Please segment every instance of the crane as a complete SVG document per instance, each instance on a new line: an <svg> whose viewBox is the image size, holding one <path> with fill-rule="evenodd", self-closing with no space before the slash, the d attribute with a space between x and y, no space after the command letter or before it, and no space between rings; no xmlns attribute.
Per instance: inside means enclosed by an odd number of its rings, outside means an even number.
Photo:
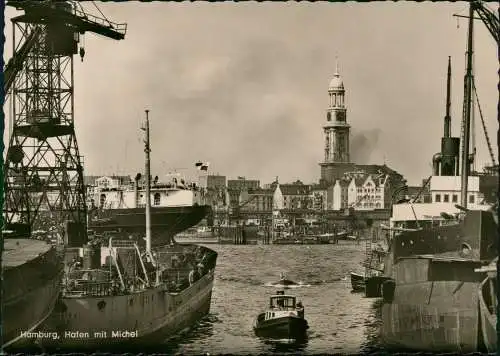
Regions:
<svg viewBox="0 0 500 356"><path fill-rule="evenodd" d="M359 204L364 200L369 197L369 194L366 194L361 196L347 208L346 207L345 214L346 216L353 215L354 213L355 207Z"/></svg>
<svg viewBox="0 0 500 356"><path fill-rule="evenodd" d="M242 215L241 213L241 209L256 199L257 195L253 195L240 203L238 201L236 204L231 210L232 210L231 218L236 220L240 220Z"/></svg>
<svg viewBox="0 0 500 356"><path fill-rule="evenodd" d="M4 69L4 92L10 93L12 101L11 111L13 119L4 170L5 203L4 210L6 228L28 234L30 230L45 225L48 219L54 225L69 221L74 223L80 234L86 232L86 206L82 159L80 155L76 138L74 120L74 103L73 56L79 53L82 58L85 53L84 48L78 49L81 34L89 32L117 40L125 39L127 25L113 23L105 18L100 18L87 13L74 2L44 0L40 1L7 1L6 5L24 12L12 19L14 54Z"/></svg>
<svg viewBox="0 0 500 356"><path fill-rule="evenodd" d="M38 37L41 32L41 27L34 27L33 31L27 36L26 40L19 49L14 54L7 64L4 70L4 93L8 94L17 74L22 68L23 63L25 60L29 52L33 47L36 42L38 41Z"/></svg>
<svg viewBox="0 0 500 356"><path fill-rule="evenodd" d="M500 22L497 15L492 11L484 5L482 1L473 1L471 5L473 10L475 11L490 33L499 46L500 28ZM481 118L481 123L483 127L484 134L490 155L491 160L494 167L496 164L495 157L488 134L488 130L486 129L486 125L484 121L483 114L477 93L475 85L473 81L472 85L476 99L477 104L479 111L479 115Z"/></svg>
<svg viewBox="0 0 500 356"><path fill-rule="evenodd" d="M471 5L487 28L490 33L495 40L498 46L499 45L500 29L500 22L498 16L480 1L474 1ZM485 136L486 141L493 166L497 165L496 164L495 158L487 130L483 116L476 89L474 82L472 84L478 107L482 125Z"/></svg>
<svg viewBox="0 0 500 356"><path fill-rule="evenodd" d="M453 15L457 17L469 17L477 14L488 30L497 44L498 47L499 43L500 31L500 22L498 16L483 3L483 1L472 1L470 4L470 16ZM471 64L470 73L470 79L470 88L467 88L465 83L464 86L465 97L468 97L467 92L470 91L470 100L472 100L474 96L477 102L483 130L488 150L493 166L496 166L496 161L486 126L476 89L472 72L472 66ZM464 100L463 115L461 131L462 156L465 152L466 151L464 147L466 130L465 123L467 100ZM472 29L472 24L470 24L470 32Z"/></svg>
<svg viewBox="0 0 500 356"><path fill-rule="evenodd" d="M486 7L482 1L472 1L471 5L473 9L478 15L487 28L490 33L497 43L498 45L500 35L499 30L500 32L500 22L498 16L492 11L487 7Z"/></svg>

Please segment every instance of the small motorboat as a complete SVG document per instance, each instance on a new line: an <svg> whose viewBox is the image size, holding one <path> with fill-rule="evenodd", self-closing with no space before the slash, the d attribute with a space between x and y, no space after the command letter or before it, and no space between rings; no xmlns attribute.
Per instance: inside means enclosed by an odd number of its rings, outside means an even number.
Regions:
<svg viewBox="0 0 500 356"><path fill-rule="evenodd" d="M294 286L298 286L299 284L293 281L286 278L284 273L280 273L280 279L278 282L274 283L272 283L272 286L286 289L287 288Z"/></svg>
<svg viewBox="0 0 500 356"><path fill-rule="evenodd" d="M350 275L351 277L351 282L352 290L355 292L361 292L365 290L366 284L366 277L363 275L353 272L352 271Z"/></svg>
<svg viewBox="0 0 500 356"><path fill-rule="evenodd" d="M307 337L308 322L304 317L304 308L301 302L296 303L296 296L287 295L282 291L278 291L277 294L270 297L269 306L265 312L259 314L254 323L253 327L255 334L259 337L278 339L290 339L301 340Z"/></svg>

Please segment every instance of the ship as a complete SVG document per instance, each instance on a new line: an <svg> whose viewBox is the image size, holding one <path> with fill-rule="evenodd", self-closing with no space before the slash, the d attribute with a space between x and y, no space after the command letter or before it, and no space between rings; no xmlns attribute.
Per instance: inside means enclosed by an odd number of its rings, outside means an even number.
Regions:
<svg viewBox="0 0 500 356"><path fill-rule="evenodd" d="M55 306L60 293L61 283L61 278L63 270L62 260L54 246L44 241L28 238L13 237L9 238L10 231L3 231L3 245L2 268L3 277L2 314L2 348L8 351L30 344L31 334L49 317Z"/></svg>
<svg viewBox="0 0 500 356"><path fill-rule="evenodd" d="M82 350L122 352L161 350L165 341L182 330L191 327L209 312L217 257L217 253L209 248L172 241L168 244L154 247L152 243L152 215L150 182L146 181L144 214L145 218L146 245L143 249L134 238L123 239L120 234L96 237L87 244L77 248L67 248L65 256L66 266L60 305L43 326L44 335L57 335L56 339L46 338L39 340L44 349L56 352ZM150 176L149 118L147 110L145 128L146 176Z"/></svg>
<svg viewBox="0 0 500 356"><path fill-rule="evenodd" d="M189 228L198 224L204 219L212 216L212 207L203 203L203 191L194 183L188 183L177 174L167 176L166 182L160 182L156 176L152 183L150 192L152 204L151 209L151 221L152 241L153 245L162 245L171 241L175 235ZM145 181L141 174L137 174L132 185L115 185L112 177L103 177L99 178L96 185L89 192L90 201L89 212L89 229L93 232L100 234L107 232L121 232L126 239L130 236L136 237L144 233L145 227Z"/></svg>
<svg viewBox="0 0 500 356"><path fill-rule="evenodd" d="M365 291L366 276L364 274L360 274L355 272L351 272L350 274L351 286L353 292L360 292Z"/></svg>
<svg viewBox="0 0 500 356"><path fill-rule="evenodd" d="M259 314L254 322L253 328L256 336L265 338L276 339L284 339L305 340L307 336L307 331L309 327L308 323L304 315L304 308L301 302L296 303L296 297L291 295L286 295L283 291L279 291L269 298L269 305L266 311Z"/></svg>
<svg viewBox="0 0 500 356"><path fill-rule="evenodd" d="M460 353L481 351L483 347L480 316L479 295L487 273L479 271L498 256L498 230L497 201L489 201L489 195L480 189L484 176L472 174L473 155L469 155L469 134L466 129L462 137L461 163L459 157L460 138L450 137L450 89L451 65L448 60L447 104L441 150L433 159L433 175L426 182L430 187L430 202L417 203L412 199L394 204L390 226L390 250L385 263L385 276L390 278L383 283L382 290L383 301L381 337L387 347L402 350L415 350L431 352L449 352ZM476 2L471 2L469 17L469 40L464 105L464 124L470 128L472 89L472 24L475 6L482 6Z"/></svg>
<svg viewBox="0 0 500 356"><path fill-rule="evenodd" d="M42 328L44 335L57 335L57 338L42 338L40 343L44 350L58 352L84 350L121 352L134 350L144 352L148 350L160 350L165 340L182 330L190 327L209 313L217 255L215 251L199 246L179 244L168 245L152 250L152 259L134 241L109 238L108 242L96 247L91 245L75 249L68 249L66 256L67 265L60 305L52 314Z"/></svg>

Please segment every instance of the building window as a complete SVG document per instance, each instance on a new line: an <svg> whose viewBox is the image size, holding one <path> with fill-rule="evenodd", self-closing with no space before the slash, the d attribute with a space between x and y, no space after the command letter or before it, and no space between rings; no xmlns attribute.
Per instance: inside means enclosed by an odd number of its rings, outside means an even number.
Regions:
<svg viewBox="0 0 500 356"><path fill-rule="evenodd" d="M159 194L158 192L154 194L154 205L160 205L160 192Z"/></svg>
<svg viewBox="0 0 500 356"><path fill-rule="evenodd" d="M100 207L104 207L105 202L106 200L106 196L105 194L101 194L100 197Z"/></svg>
<svg viewBox="0 0 500 356"><path fill-rule="evenodd" d="M457 203L458 201L458 196L457 194L453 194L452 197L452 201L453 203Z"/></svg>
<svg viewBox="0 0 500 356"><path fill-rule="evenodd" d="M474 196L475 195L469 195L469 203L474 204L475 201Z"/></svg>
<svg viewBox="0 0 500 356"><path fill-rule="evenodd" d="M449 202L449 195L448 194L444 194L443 197L443 202Z"/></svg>
<svg viewBox="0 0 500 356"><path fill-rule="evenodd" d="M436 194L435 197L435 202L441 202L441 195L440 194Z"/></svg>

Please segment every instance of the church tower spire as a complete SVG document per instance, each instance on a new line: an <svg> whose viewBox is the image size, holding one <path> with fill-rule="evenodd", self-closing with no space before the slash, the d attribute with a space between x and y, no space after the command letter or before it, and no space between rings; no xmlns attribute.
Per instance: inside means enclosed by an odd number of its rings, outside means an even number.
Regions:
<svg viewBox="0 0 500 356"><path fill-rule="evenodd" d="M334 76L330 82L328 91L329 97L329 106L327 109L326 122L323 128L325 136L325 163L350 163L349 150L349 142L350 126L346 121L345 91L343 82L339 73L338 60L336 60L336 67Z"/></svg>

